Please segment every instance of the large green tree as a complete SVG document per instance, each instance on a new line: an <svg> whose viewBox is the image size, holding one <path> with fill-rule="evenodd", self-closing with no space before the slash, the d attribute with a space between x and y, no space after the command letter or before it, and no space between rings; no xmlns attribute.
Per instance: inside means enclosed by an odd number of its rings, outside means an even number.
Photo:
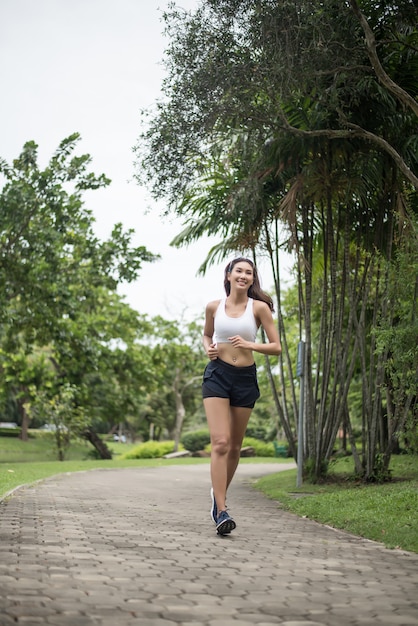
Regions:
<svg viewBox="0 0 418 626"><path fill-rule="evenodd" d="M194 321L186 324L182 321L169 321L155 316L152 320L153 332L149 338L152 348L153 359L156 367L156 378L157 390L149 397L149 404L154 410L150 417L160 430L165 429L169 437L173 439L175 444L175 451L177 451L184 425L191 421L201 403L201 385L202 375L206 360L201 340L201 325Z"/></svg>
<svg viewBox="0 0 418 626"><path fill-rule="evenodd" d="M94 233L94 217L84 204L83 192L107 186L110 182L104 175L97 176L89 170L91 159L89 155L76 156L75 151L80 138L77 133L63 140L45 168L41 169L38 164L37 145L33 142L26 143L20 156L10 164L0 160L0 172L5 180L0 196L0 332L3 399L14 394L21 409L23 437L27 430L29 414L23 409L40 390L51 400L60 397L60 387L71 386L72 404L89 410L90 421L99 413L95 382L110 394L112 383L117 383L121 411L125 411L134 394L132 389L127 390L127 375L121 361L129 362L138 377L137 388L143 385L149 374L145 352L135 352L134 342L148 327L117 293L118 284L137 279L143 263L154 261L157 257L143 246L135 247L131 245L132 231L124 232L120 224L116 224L108 241L100 241ZM50 366L45 368L37 356L42 348Z"/></svg>
<svg viewBox="0 0 418 626"><path fill-rule="evenodd" d="M357 469L366 479L375 479L379 453L384 453L387 465L396 432L383 437L387 415L381 392L388 353L380 347L377 354L373 330L383 318L389 325L393 311L386 306L389 290L389 274L384 268L403 238L416 239L413 214L417 209L417 132L416 97L418 93L416 8L410 0L389 3L369 2L335 2L248 0L213 0L201 4L193 14L174 8L165 15L169 40L164 96L138 142L139 179L148 182L156 197L166 197L169 208L185 219L185 230L174 240L178 246L197 239L203 234L218 234L221 240L201 267L240 249L268 255L272 263L287 373L281 381L290 385L290 406L276 404L288 434L288 415L297 416L294 374L280 310L280 273L277 250L283 241L278 224L288 224L287 244L296 252L301 336L306 339L307 417L304 455L317 479L331 454L340 424L351 424L347 398L355 370L361 369L363 385L363 457L356 457ZM315 314L320 320L319 328L313 324Z"/></svg>
<svg viewBox="0 0 418 626"><path fill-rule="evenodd" d="M84 206L82 192L107 186L111 182L103 175L97 176L88 170L91 160L89 155L77 156L73 154L80 137L75 134L63 140L45 169L40 169L38 162L37 145L33 142L26 143L21 154L10 166L4 161L0 161L0 172L6 180L0 195L0 321L5 324L4 331L16 335L16 330L25 330L29 341L36 338L32 334L42 335L42 340L48 339L55 320L65 315L70 318L75 307L89 296L97 286L115 290L119 282L132 280L136 278L143 262L152 262L156 257L143 246L134 248L130 243L132 231L123 232L121 224L116 224L109 240L102 242L94 234L92 213Z"/></svg>

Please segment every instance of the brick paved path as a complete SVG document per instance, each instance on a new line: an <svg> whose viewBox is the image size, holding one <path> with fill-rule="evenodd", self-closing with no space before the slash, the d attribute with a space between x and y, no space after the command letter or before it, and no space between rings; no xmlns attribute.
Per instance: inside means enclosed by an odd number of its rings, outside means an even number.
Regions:
<svg viewBox="0 0 418 626"><path fill-rule="evenodd" d="M0 504L0 624L34 626L246 626L399 626L418 625L418 554L387 550L381 546L288 514L249 485L254 477L281 469L278 465L241 464L229 496L229 507L237 522L237 529L228 537L218 537L208 515L210 483L208 465L172 466L149 469L113 469L62 475L20 489Z"/></svg>

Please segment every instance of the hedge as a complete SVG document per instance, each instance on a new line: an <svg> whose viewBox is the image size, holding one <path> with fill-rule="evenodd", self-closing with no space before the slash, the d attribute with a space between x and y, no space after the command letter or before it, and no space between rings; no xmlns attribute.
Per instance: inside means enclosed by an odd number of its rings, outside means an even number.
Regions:
<svg viewBox="0 0 418 626"><path fill-rule="evenodd" d="M9 428L1 427L0 430L0 436L3 437L19 437L21 433L21 429L20 427L14 428Z"/></svg>

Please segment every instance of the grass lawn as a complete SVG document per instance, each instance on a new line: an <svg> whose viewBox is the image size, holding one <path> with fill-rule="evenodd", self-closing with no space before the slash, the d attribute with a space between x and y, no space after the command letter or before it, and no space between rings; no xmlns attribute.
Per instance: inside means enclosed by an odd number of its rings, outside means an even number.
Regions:
<svg viewBox="0 0 418 626"><path fill-rule="evenodd" d="M112 460L100 460L88 458L93 446L83 441L72 443L65 461L57 461L50 437L53 437L48 432L47 436L32 438L24 442L14 437L0 437L0 498L18 486L29 483L62 473L108 468L153 467L183 464L209 463L209 459L189 457L177 459L121 459L123 455L138 444L125 444L111 441L107 443L113 454ZM287 459L270 458L266 459L253 457L242 459L242 462L250 463L269 462L280 463L287 462Z"/></svg>
<svg viewBox="0 0 418 626"><path fill-rule="evenodd" d="M383 543L386 547L418 552L418 456L401 455L392 457L391 466L393 481L389 483L364 485L352 479L352 459L348 457L337 461L333 470L334 474L326 483L317 485L303 484L300 488L296 488L296 469L266 476L258 480L254 486L271 499L277 500L281 508L353 534Z"/></svg>
<svg viewBox="0 0 418 626"><path fill-rule="evenodd" d="M338 460L332 468L332 479L323 484L311 485L305 482L300 488L296 488L296 470L289 470L268 475L255 482L254 486L270 498L278 501L278 507L359 536L378 541L390 548L397 548L418 553L418 456L401 455L392 457L391 468L394 481L380 485L364 485L351 479L353 467L351 457ZM199 458L122 460L122 454L134 446L112 442L108 444L115 457L109 461L89 459L90 444L82 442L72 445L67 460L60 462L55 460L51 442L44 437L23 442L15 438L0 437L0 499L16 487L57 474L103 468L146 467L156 467L166 465L209 463L209 458ZM268 458L242 458L241 463L255 463L262 462L287 463L289 459Z"/></svg>
<svg viewBox="0 0 418 626"><path fill-rule="evenodd" d="M25 442L15 437L0 437L0 463L35 462L53 461L57 459L57 455L53 445L53 433L44 432L40 435L31 437ZM72 443L68 452L68 460L77 460L86 459L92 447L87 441L78 441Z"/></svg>

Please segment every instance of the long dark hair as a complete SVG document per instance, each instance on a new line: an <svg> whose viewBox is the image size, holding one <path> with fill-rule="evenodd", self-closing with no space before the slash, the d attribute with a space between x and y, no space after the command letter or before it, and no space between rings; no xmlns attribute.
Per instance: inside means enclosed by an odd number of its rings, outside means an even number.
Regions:
<svg viewBox="0 0 418 626"><path fill-rule="evenodd" d="M265 302L273 312L274 310L273 301L269 294L263 291L261 288L257 269L252 260L244 257L237 257L226 266L224 274L224 286L227 296L229 296L231 289L230 282L228 279L228 275L232 270L235 265L239 262L245 262L251 265L253 271L254 281L248 290L248 297Z"/></svg>

